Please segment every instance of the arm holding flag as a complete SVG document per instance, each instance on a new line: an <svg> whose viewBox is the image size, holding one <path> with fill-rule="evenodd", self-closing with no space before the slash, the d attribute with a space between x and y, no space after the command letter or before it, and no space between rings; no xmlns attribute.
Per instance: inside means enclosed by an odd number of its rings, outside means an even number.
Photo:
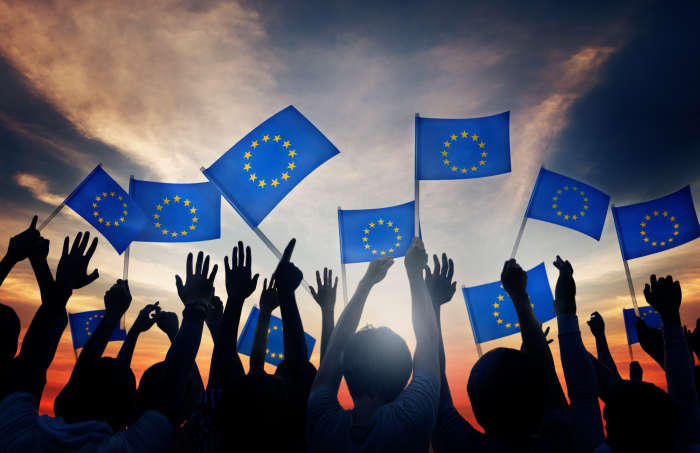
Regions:
<svg viewBox="0 0 700 453"><path fill-rule="evenodd" d="M278 292L272 281L268 287L267 280L265 278L259 304L260 309L250 356L250 374L264 374L264 365L270 320L272 311L279 306L279 301Z"/></svg>
<svg viewBox="0 0 700 453"><path fill-rule="evenodd" d="M285 363L298 365L308 361L308 354L303 327L294 293L303 279L303 273L290 261L296 241L292 239L286 247L281 260L272 278L278 289L279 300L283 324L284 353Z"/></svg>

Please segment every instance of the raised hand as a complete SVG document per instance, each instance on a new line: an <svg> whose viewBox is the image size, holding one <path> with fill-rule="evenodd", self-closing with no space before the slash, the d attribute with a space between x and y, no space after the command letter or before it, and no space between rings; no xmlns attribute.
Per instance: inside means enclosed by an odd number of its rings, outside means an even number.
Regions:
<svg viewBox="0 0 700 453"><path fill-rule="evenodd" d="M566 314L576 314L576 305L575 301L576 287L573 277L573 269L571 264L567 261L562 260L558 255L556 260L553 264L559 271L559 277L556 284L554 305L555 311L557 315Z"/></svg>
<svg viewBox="0 0 700 453"><path fill-rule="evenodd" d="M36 245L37 241L40 237L40 233L36 228L38 217L35 215L32 219L30 225L27 229L10 239L6 255L6 258L13 263L19 262L29 257Z"/></svg>
<svg viewBox="0 0 700 453"><path fill-rule="evenodd" d="M179 297L185 306L196 305L201 306L203 311L207 310L211 300L214 295L214 288L213 284L218 268L217 264L213 266L211 273L209 273L209 255L203 260L203 252L199 251L194 271L192 265L193 257L192 253L188 253L186 265L186 280L184 285L180 276L176 274L176 285Z"/></svg>
<svg viewBox="0 0 700 453"><path fill-rule="evenodd" d="M106 314L116 315L117 317L121 317L129 308L132 298L127 281L119 279L105 294L104 299Z"/></svg>
<svg viewBox="0 0 700 453"><path fill-rule="evenodd" d="M528 277L527 274L516 261L515 259L510 259L504 263L501 275L501 280L503 287L513 300L520 300L519 296L527 295L526 290Z"/></svg>
<svg viewBox="0 0 700 453"><path fill-rule="evenodd" d="M550 327L548 326L547 328L543 330L543 334L547 343L547 344L551 344L554 340L553 339L549 339L547 338L550 331Z"/></svg>
<svg viewBox="0 0 700 453"><path fill-rule="evenodd" d="M322 310L333 310L336 299L336 293L338 281L337 275L333 282L332 271L324 267L323 274L323 279L322 281L319 271L316 271L316 277L318 289L317 291L311 286L310 289L312 296Z"/></svg>
<svg viewBox="0 0 700 453"><path fill-rule="evenodd" d="M99 273L97 269L88 275L87 270L89 262L97 247L98 239L94 238L88 249L87 246L90 236L89 232L77 234L72 246L69 252L69 239L67 236L64 241L62 255L59 261L56 273L56 282L61 284L66 288L71 289L79 289L91 283L99 277Z"/></svg>
<svg viewBox="0 0 700 453"><path fill-rule="evenodd" d="M158 315L160 311L159 303L157 300L154 304L150 304L146 305L143 309L141 309L137 317L132 326L132 329L135 329L137 333L142 333L148 330L156 323Z"/></svg>
<svg viewBox="0 0 700 453"><path fill-rule="evenodd" d="M700 317L696 321L696 328L692 331L688 330L687 335L688 343L693 352L697 355L700 360Z"/></svg>
<svg viewBox="0 0 700 453"><path fill-rule="evenodd" d="M177 315L173 312L163 311L159 311L155 317L155 322L159 329L165 333L172 342L177 334L179 329L179 324Z"/></svg>
<svg viewBox="0 0 700 453"><path fill-rule="evenodd" d="M643 377L643 369L638 361L631 361L629 366L629 370L630 380L631 381L641 382Z"/></svg>
<svg viewBox="0 0 700 453"><path fill-rule="evenodd" d="M434 267L432 273L427 266L425 272L425 282L433 303L437 307L451 300L456 290L456 282L452 281L454 273L454 265L452 259L448 259L447 255L443 252L442 257L442 266L436 254L433 256L434 262Z"/></svg>
<svg viewBox="0 0 700 453"><path fill-rule="evenodd" d="M680 320L679 309L682 298L682 293L679 281L674 281L670 275L664 278L657 279L656 275L651 275L650 280L650 284L646 284L644 290L644 294L647 301L659 314L664 325L671 324L680 325Z"/></svg>
<svg viewBox="0 0 700 453"><path fill-rule="evenodd" d="M597 311L592 313L590 319L587 323L593 335L597 337L597 336L604 335L604 331L605 327L604 321L601 315Z"/></svg>
<svg viewBox="0 0 700 453"><path fill-rule="evenodd" d="M386 276L389 269L394 263L394 258L392 257L386 256L384 257L377 258L371 261L365 274L363 280L371 285L378 283L383 280Z"/></svg>
<svg viewBox="0 0 700 453"><path fill-rule="evenodd" d="M406 253L404 260L404 265L408 273L413 274L420 274L427 266L427 254L422 240L418 237L414 237L409 248Z"/></svg>
<svg viewBox="0 0 700 453"><path fill-rule="evenodd" d="M272 281L269 288L267 284L267 279L265 279L263 284L263 288L261 293L259 305L260 305L260 310L265 312L270 313L280 305L277 288L274 285Z"/></svg>
<svg viewBox="0 0 700 453"><path fill-rule="evenodd" d="M251 250L249 246L245 247L245 256L243 244L240 240L238 246L233 248L232 255L231 266L229 266L229 261L227 256L224 260L225 267L226 287L229 299L244 300L252 294L256 288L259 274L252 276L251 267Z"/></svg>
<svg viewBox="0 0 700 453"><path fill-rule="evenodd" d="M216 340L218 332L222 322L223 317L224 307L223 303L219 297L215 295L210 302L205 321L209 329L213 339Z"/></svg>
<svg viewBox="0 0 700 453"><path fill-rule="evenodd" d="M284 251L281 259L272 277L272 278L280 293L285 293L294 292L301 282L303 278L303 273L290 261L295 245L296 241L293 237L290 241Z"/></svg>

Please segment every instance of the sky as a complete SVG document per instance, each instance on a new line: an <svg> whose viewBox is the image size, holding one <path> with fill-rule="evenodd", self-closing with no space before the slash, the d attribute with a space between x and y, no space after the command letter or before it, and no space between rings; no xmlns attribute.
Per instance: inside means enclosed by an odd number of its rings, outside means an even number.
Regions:
<svg viewBox="0 0 700 453"><path fill-rule="evenodd" d="M292 103L330 139L341 152L301 182L259 226L280 249L294 236L298 238L293 259L310 282L316 269L340 270L336 208L367 209L403 203L413 199L413 120L415 113L431 117L475 117L510 111L511 173L485 179L421 182L420 212L423 238L429 253L447 252L454 260L457 284L470 286L496 281L512 247L540 165L575 178L608 193L616 206L646 201L690 185L695 200L700 199L700 63L696 24L700 18L698 3L628 2L372 2L133 1L109 2L0 0L0 204L0 227L8 236L24 229L34 213L44 219L98 162L126 189L130 178L170 182L205 182L201 171L266 118ZM534 220L528 221L516 259L528 270L544 260L552 287L557 278L552 262L557 254L573 262L578 288L578 307L584 343L593 351L594 341L583 321L595 310L603 313L613 354L624 376L630 359L620 309L632 306L612 218L608 213L600 242L568 229ZM166 309L181 313L173 276L184 271L186 252L203 250L220 263L238 239L253 247L253 269L265 278L275 269L275 258L229 205L223 200L221 240L187 244L135 243L131 249L129 280L133 301L125 319L128 326L143 306L156 300ZM682 318L690 326L700 315L700 240L629 263L639 303L644 304L641 288L651 273L670 274L681 280L684 296ZM465 390L468 374L477 356L463 298L459 292L442 310L448 376L457 408L473 421ZM389 325L414 346L408 285L400 258L370 296L360 325ZM103 308L103 294L122 274L123 259L103 239L93 260L101 279L74 294L67 307L72 311ZM19 312L23 335L40 300L29 264L19 264L0 289L0 300ZM66 332L49 373L41 411L51 414L53 398L66 381L75 358ZM169 342L156 327L139 338L132 367L138 378L148 366L164 358ZM92 228L66 208L41 233L51 240L50 265L55 268L63 236ZM301 288L297 297L306 332L321 338L321 310ZM633 356L642 362L646 378L664 387L663 371L634 346ZM197 360L206 377L212 346L211 338L206 330ZM366 268L366 263L346 266L350 295ZM498 346L519 347L518 335L483 344L485 350ZM260 287L242 309L244 319L259 297ZM548 322L551 338L556 338L556 322ZM120 343L112 343L106 353L117 354ZM223 271L215 282L224 294ZM343 303L340 292L335 315L339 317ZM551 345L559 368L557 341ZM319 347L311 359L318 365Z"/></svg>

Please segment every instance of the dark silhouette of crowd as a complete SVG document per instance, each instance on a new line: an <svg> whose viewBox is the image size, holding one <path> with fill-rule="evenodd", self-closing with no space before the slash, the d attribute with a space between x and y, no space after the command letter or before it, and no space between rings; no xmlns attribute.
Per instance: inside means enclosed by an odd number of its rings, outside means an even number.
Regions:
<svg viewBox="0 0 700 453"><path fill-rule="evenodd" d="M39 234L35 216L28 229L11 238L6 255L0 263L0 285L16 263L28 258L39 285L41 302L17 351L21 322L13 309L0 303L0 452L323 452L676 452L700 452L700 415L693 353L700 354L700 329L684 329L679 313L682 296L679 281L652 275L643 292L647 301L660 315L664 329L653 329L638 318L636 327L642 348L665 370L668 392L644 380L639 362L631 362L628 380L618 370L607 343L603 318L594 312L587 323L596 340L596 355L587 352L581 340L572 264L557 257L554 265L559 271L554 303L558 326L558 340L568 399L557 376L547 334L534 314L526 289L527 273L512 259L505 262L500 279L513 303L521 329L521 349L497 348L486 352L469 372L467 391L481 433L455 410L445 371L446 358L441 333L441 306L454 298L454 263L445 254L433 256L432 270L422 241L415 237L403 260L411 293L411 311L416 344L413 354L401 337L387 327L358 327L371 289L382 281L395 260L387 256L373 260L337 321L334 317L337 281L330 270L317 273L312 295L322 312L321 362L318 371L310 361L295 295L303 274L291 261L296 240L290 240L274 273L263 282L249 371L246 375L236 349L242 306L259 284L259 275L251 272L251 250L239 241L224 261L226 302L215 295L214 280L219 266L201 253L187 255L184 277L175 276L175 286L183 307L181 319L154 303L142 308L116 358L103 355L111 334L132 302L128 281L118 280L104 295L105 314L78 356L69 380L54 401L55 417L37 414L48 371L68 321L66 305L72 294L100 277L89 265L98 243L87 231L65 241L55 273L46 262L50 243ZM166 359L147 368L138 384L130 365L139 335L155 325L170 338ZM279 307L283 323L284 357L273 375L265 372L264 363L271 312ZM195 362L205 323L215 342L206 386ZM354 404L352 411L341 408L337 394L344 377Z"/></svg>

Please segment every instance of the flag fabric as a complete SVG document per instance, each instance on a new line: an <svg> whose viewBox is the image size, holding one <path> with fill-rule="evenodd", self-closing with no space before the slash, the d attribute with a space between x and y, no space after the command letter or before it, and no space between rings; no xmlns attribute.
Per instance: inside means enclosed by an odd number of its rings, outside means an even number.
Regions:
<svg viewBox="0 0 700 453"><path fill-rule="evenodd" d="M395 257L404 256L414 236L414 229L415 221L414 217L415 203L412 201L404 204L376 209L352 210L338 210L338 219L340 240L341 258L341 263L353 263L370 261L378 257L389 255Z"/></svg>
<svg viewBox="0 0 700 453"><path fill-rule="evenodd" d="M268 335L265 361L273 365L278 365L284 358L283 324L281 319L275 316L271 315L268 330ZM237 351L242 354L250 355L252 350L255 332L259 318L260 310L255 306L253 306L239 337L237 345ZM317 340L310 335L304 332L307 348L308 359L310 358Z"/></svg>
<svg viewBox="0 0 700 453"><path fill-rule="evenodd" d="M636 327L636 317L634 309L623 309L623 315L627 337L628 344L630 345L639 342ZM662 324L660 316L656 310L649 306L642 307L639 307L640 316L647 326L655 328L662 328Z"/></svg>
<svg viewBox="0 0 700 453"><path fill-rule="evenodd" d="M676 247L695 239L700 235L700 227L693 203L690 187L686 186L682 189L667 196L646 202L620 207L613 207L612 211L623 259L627 260L652 254Z"/></svg>
<svg viewBox="0 0 700 453"><path fill-rule="evenodd" d="M105 310L95 310L69 314L69 320L74 349L78 349L83 347L91 335L96 329L104 317ZM109 340L110 341L122 341L126 339L126 330L118 324Z"/></svg>
<svg viewBox="0 0 700 453"><path fill-rule="evenodd" d="M132 241L136 239L147 224L147 220L144 214L117 182L113 179L98 165L63 202L82 217L103 235L112 245L120 255Z"/></svg>
<svg viewBox="0 0 700 453"><path fill-rule="evenodd" d="M188 242L209 240L220 238L220 193L211 182L184 184L176 184L144 181L131 179L129 190L130 195L134 201L148 217L151 225L147 225L136 240L147 242Z"/></svg>
<svg viewBox="0 0 700 453"><path fill-rule="evenodd" d="M293 106L289 106L265 121L248 134L225 153L208 168L203 170L204 175L215 184L225 198L251 227L255 228L293 188L315 169L339 152L336 148L324 135Z"/></svg>
<svg viewBox="0 0 700 453"><path fill-rule="evenodd" d="M416 116L415 123L415 180L440 180L478 178L511 172L509 136L509 111L496 115L478 118L456 119L426 118Z"/></svg>
<svg viewBox="0 0 700 453"><path fill-rule="evenodd" d="M577 230L599 241L607 214L610 197L606 194L584 183L554 172L541 168L532 193L525 216Z"/></svg>
<svg viewBox="0 0 700 453"><path fill-rule="evenodd" d="M463 288L463 293L476 343L480 343L503 337L520 332L520 325L512 301L502 286L501 281L472 287ZM542 263L527 272L528 279L526 288L536 317L541 323L552 319L556 316L553 306L553 298L548 280L544 263Z"/></svg>

